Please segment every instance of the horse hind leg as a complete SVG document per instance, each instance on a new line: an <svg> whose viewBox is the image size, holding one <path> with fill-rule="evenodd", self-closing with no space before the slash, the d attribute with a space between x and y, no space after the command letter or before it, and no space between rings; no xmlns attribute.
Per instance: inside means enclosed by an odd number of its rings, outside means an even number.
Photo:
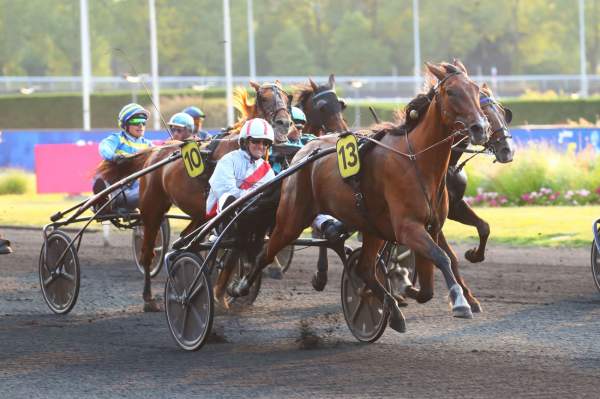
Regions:
<svg viewBox="0 0 600 399"><path fill-rule="evenodd" d="M248 274L228 287L228 292L230 296L237 297L248 295L250 288L258 276L266 266L272 263L277 253L287 245L300 236L305 226L309 224L311 219L310 217L292 217L287 218L284 223L277 223L270 237L269 241L265 244L255 260Z"/></svg>
<svg viewBox="0 0 600 399"><path fill-rule="evenodd" d="M140 204L141 216L144 229L144 236L142 245L140 262L144 268L144 283L143 294L144 306L143 308L144 312L156 312L161 311L160 307L152 295L151 287L150 266L155 255L154 250L154 243L164 217L169 207L169 204L164 204L155 196L147 195L150 193L144 192L140 199ZM149 201L152 197L152 202Z"/></svg>

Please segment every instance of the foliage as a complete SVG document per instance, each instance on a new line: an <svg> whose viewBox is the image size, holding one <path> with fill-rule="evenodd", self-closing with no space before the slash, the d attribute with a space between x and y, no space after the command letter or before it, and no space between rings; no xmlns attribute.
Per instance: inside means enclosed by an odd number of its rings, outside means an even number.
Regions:
<svg viewBox="0 0 600 399"><path fill-rule="evenodd" d="M27 191L29 183L29 179L28 174L24 172L19 170L10 170L6 170L0 171L0 195L13 194L23 194Z"/></svg>
<svg viewBox="0 0 600 399"><path fill-rule="evenodd" d="M469 177L466 200L473 205L492 206L535 205L575 205L600 204L600 158L591 152L571 153L564 154L544 145L539 144L516 150L514 161L508 164L497 164L490 169L488 159L476 158L467 164L466 171Z"/></svg>
<svg viewBox="0 0 600 399"><path fill-rule="evenodd" d="M373 73L411 75L414 67L413 52L412 0L254 0L254 15L258 74L270 75L317 74L334 72L338 74ZM495 66L501 74L552 73L578 73L578 21L576 0L508 0L503 2L448 0L444 1L421 1L419 13L422 59L435 61L461 58L475 73L488 73ZM78 75L81 69L79 31L79 2L71 0L0 0L0 72L4 75ZM223 75L223 47L222 2L218 0L156 0L160 71L161 75ZM96 0L89 2L89 11L93 74L98 76L146 73L150 71L148 0ZM234 74L248 74L246 1L231 1L231 16ZM596 72L600 61L600 0L586 0L586 28L589 71Z"/></svg>

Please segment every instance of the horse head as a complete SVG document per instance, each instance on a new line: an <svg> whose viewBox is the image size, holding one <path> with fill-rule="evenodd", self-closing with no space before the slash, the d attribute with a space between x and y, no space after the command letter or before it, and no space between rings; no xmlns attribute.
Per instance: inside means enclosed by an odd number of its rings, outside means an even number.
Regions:
<svg viewBox="0 0 600 399"><path fill-rule="evenodd" d="M491 134L489 140L485 145L495 156L497 161L501 163L507 163L513 161L514 151L514 147L508 127L512 119L512 111L499 103L494 97L490 88L484 83L481 88L480 97L480 105L489 122Z"/></svg>
<svg viewBox="0 0 600 399"><path fill-rule="evenodd" d="M256 92L256 116L264 118L273 126L275 134L275 143L281 143L286 142L290 127L292 126L292 121L290 113L289 97L282 87L279 81L275 81L275 83L265 83L261 85L251 80L250 84Z"/></svg>
<svg viewBox="0 0 600 399"><path fill-rule="evenodd" d="M309 78L309 83L312 90L312 95L306 99L305 103L302 104L308 119L307 123L319 130L323 129L327 132L342 132L348 130L348 126L343 117L343 112L346 107L345 102L338 98L335 89L335 79L333 74L331 74L327 83L322 85L317 85L313 80Z"/></svg>
<svg viewBox="0 0 600 399"><path fill-rule="evenodd" d="M479 103L479 87L468 77L466 69L459 60L456 65L445 63L440 65L426 64L427 68L439 81L430 91L431 100L435 101L441 116L442 124L452 131L456 131L468 135L472 144L477 145L484 145L488 140L489 124L485 117Z"/></svg>

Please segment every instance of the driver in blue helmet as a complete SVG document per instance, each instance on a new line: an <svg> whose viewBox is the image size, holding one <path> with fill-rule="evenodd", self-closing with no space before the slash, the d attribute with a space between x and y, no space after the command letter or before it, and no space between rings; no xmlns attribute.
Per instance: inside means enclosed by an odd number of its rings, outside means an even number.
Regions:
<svg viewBox="0 0 600 399"><path fill-rule="evenodd" d="M183 141L189 138L194 136L194 120L188 113L180 112L173 115L169 121L168 124L170 130L173 138L175 140Z"/></svg>
<svg viewBox="0 0 600 399"><path fill-rule="evenodd" d="M99 143L99 153L104 160L112 162L119 162L125 158L152 146L152 142L144 137L145 129L149 116L149 112L140 105L135 103L130 103L123 107L119 113L118 118L118 125L121 130L110 135ZM136 180L123 190L113 204L118 208L135 209L139 201L139 180ZM96 178L93 187L94 193L98 193L107 187L108 183L100 178Z"/></svg>
<svg viewBox="0 0 600 399"><path fill-rule="evenodd" d="M207 140L211 138L210 134L206 131L202 130L203 122L205 118L205 113L199 108L194 106L190 106L181 111L189 115L193 118L194 124L194 134L198 136L202 140Z"/></svg>

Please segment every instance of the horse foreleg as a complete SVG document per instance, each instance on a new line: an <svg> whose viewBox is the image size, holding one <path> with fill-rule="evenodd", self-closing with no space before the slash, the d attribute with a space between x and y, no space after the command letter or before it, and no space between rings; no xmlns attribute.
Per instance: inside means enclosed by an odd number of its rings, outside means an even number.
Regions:
<svg viewBox="0 0 600 399"><path fill-rule="evenodd" d="M428 300L433 296L433 275L429 261L433 263L443 274L449 293L452 304L452 309L454 317L468 318L472 317L471 308L464 295L462 288L458 283L452 271L450 259L442 249L434 242L432 238L422 225L417 224L403 225L402 233L400 237L400 241L414 251L416 262L415 267L419 277L419 281L421 286L419 291L414 289L407 290L407 295L421 302Z"/></svg>
<svg viewBox="0 0 600 399"><path fill-rule="evenodd" d="M485 249L490 230L489 224L478 216L473 210L462 198L461 200L451 204L449 211L448 218L463 224L470 225L476 227L479 235L479 247L470 249L465 252L465 258L471 262L475 263L483 261L485 257Z"/></svg>
<svg viewBox="0 0 600 399"><path fill-rule="evenodd" d="M440 232L438 236L438 244L450 258L452 270L458 282L462 288L464 293L465 297L469 303L473 312L477 313L481 312L481 305L479 301L473 296L471 291L462 277L459 272L458 265L458 259L455 253L447 241L443 232Z"/></svg>

